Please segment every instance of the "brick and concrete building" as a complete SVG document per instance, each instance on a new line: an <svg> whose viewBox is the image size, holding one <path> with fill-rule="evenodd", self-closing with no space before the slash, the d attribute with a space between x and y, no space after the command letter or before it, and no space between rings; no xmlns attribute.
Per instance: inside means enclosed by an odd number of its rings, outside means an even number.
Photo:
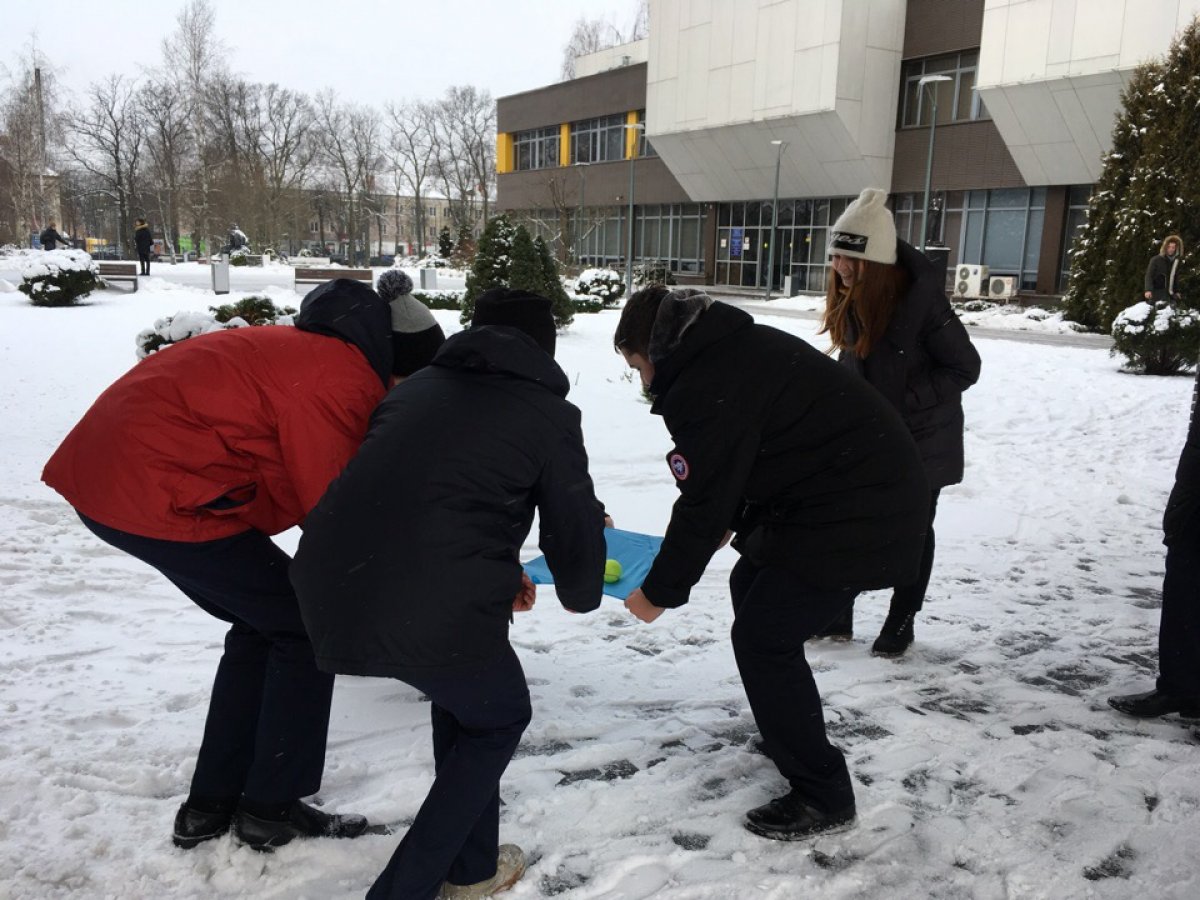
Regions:
<svg viewBox="0 0 1200 900"><path fill-rule="evenodd" d="M828 227L864 186L888 188L900 235L918 246L925 221L929 243L948 246L948 276L959 263L984 264L1031 294L1060 294L1067 276L1071 235L1084 218L1124 87L1136 64L1166 53L1174 36L1200 12L1200 0L730 0L724 3L650 0L649 38L579 60L576 79L498 99L498 207L528 222L581 264L625 265L632 223L633 259L664 261L682 282L780 289L789 275L796 290L824 291ZM923 206L929 173L930 213Z"/></svg>

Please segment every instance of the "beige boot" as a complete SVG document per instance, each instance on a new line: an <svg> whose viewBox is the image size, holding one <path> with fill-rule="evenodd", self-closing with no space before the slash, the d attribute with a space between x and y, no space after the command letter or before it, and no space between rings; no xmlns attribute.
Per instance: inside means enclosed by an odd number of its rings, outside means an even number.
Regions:
<svg viewBox="0 0 1200 900"><path fill-rule="evenodd" d="M443 884L438 896L439 900L481 900L510 889L523 875L526 869L526 858L524 852L517 846L510 843L498 847L497 871L490 879L469 885L455 885L448 882Z"/></svg>

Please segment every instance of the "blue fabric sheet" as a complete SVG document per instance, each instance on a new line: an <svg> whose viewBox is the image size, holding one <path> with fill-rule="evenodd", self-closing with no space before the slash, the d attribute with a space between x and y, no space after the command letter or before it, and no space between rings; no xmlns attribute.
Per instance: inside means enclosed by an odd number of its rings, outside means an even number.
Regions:
<svg viewBox="0 0 1200 900"><path fill-rule="evenodd" d="M612 528L605 528L606 558L618 560L622 568L622 575L616 582L603 584L604 593L623 599L642 584L656 556L662 541L662 537ZM553 584L553 577L543 555L524 563L524 569L535 584Z"/></svg>

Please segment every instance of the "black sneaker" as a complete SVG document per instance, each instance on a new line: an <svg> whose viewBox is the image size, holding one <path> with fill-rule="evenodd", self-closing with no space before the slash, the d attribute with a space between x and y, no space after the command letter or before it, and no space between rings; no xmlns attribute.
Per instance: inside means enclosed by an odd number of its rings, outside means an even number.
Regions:
<svg viewBox="0 0 1200 900"><path fill-rule="evenodd" d="M903 613L890 611L882 627L880 634L874 643L871 651L872 655L890 658L902 656L914 640L914 625L915 613L911 612Z"/></svg>
<svg viewBox="0 0 1200 900"><path fill-rule="evenodd" d="M1174 713L1186 718L1200 718L1200 697L1182 697L1153 690L1143 693L1111 697L1108 700L1109 705L1122 713L1141 718L1152 718Z"/></svg>
<svg viewBox="0 0 1200 900"><path fill-rule="evenodd" d="M748 831L765 838L783 841L796 841L823 834L834 833L845 830L855 823L856 811L853 805L839 811L827 813L820 811L809 805L797 791L793 790L786 795L747 812L744 826Z"/></svg>
<svg viewBox="0 0 1200 900"><path fill-rule="evenodd" d="M840 614L836 619L814 634L815 639L827 639L839 642L847 642L853 640L853 605Z"/></svg>
<svg viewBox="0 0 1200 900"><path fill-rule="evenodd" d="M281 820L261 818L240 809L235 816L232 825L235 836L243 843L255 850L268 852L299 837L356 838L367 832L370 825L364 816L352 814L330 814L297 800L288 809L285 818Z"/></svg>
<svg viewBox="0 0 1200 900"><path fill-rule="evenodd" d="M220 837L229 831L232 817L232 812L204 812L192 808L185 802L180 807L175 818L172 840L175 846L184 849L190 849L203 842Z"/></svg>

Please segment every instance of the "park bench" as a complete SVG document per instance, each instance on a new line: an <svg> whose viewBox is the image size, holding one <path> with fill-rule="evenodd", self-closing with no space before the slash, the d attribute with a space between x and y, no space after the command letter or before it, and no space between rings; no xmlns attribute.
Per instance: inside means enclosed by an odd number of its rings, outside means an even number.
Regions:
<svg viewBox="0 0 1200 900"><path fill-rule="evenodd" d="M287 258L288 264L294 267L310 267L329 266L331 262L331 258L327 256L323 257L305 256L295 256Z"/></svg>
<svg viewBox="0 0 1200 900"><path fill-rule="evenodd" d="M296 267L294 271L295 277L295 287L298 293L302 286L306 287L321 284L333 279L344 278L361 281L369 286L373 286L374 280L373 271L369 268L313 267Z"/></svg>
<svg viewBox="0 0 1200 900"><path fill-rule="evenodd" d="M138 263L118 261L115 262L97 261L100 276L106 283L117 282L132 282L132 292L136 292L138 288Z"/></svg>

